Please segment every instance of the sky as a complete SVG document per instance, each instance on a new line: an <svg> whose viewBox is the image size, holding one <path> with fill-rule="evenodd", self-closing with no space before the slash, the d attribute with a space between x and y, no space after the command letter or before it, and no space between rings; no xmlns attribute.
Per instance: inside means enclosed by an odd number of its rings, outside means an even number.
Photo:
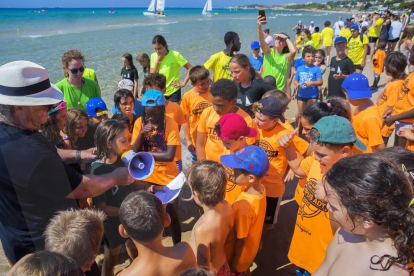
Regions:
<svg viewBox="0 0 414 276"><path fill-rule="evenodd" d="M45 7L52 8L56 7L71 8L78 8L91 7L95 8L118 7L147 7L151 0L85 0L71 0L67 1L59 0L23 0L18 1L14 0L0 0L0 8L38 8ZM246 5L250 4L273 5L276 3L280 5L288 3L304 3L310 0L281 0L277 1L271 0L229 0L221 1L213 0L213 7L225 7ZM196 7L198 8L204 6L206 0L166 0L166 7ZM326 2L321 0L313 0L313 2Z"/></svg>

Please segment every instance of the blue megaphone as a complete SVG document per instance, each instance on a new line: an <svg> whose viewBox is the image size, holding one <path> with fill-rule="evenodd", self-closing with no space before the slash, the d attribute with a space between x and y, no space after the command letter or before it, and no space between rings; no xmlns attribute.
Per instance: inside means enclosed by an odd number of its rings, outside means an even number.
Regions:
<svg viewBox="0 0 414 276"><path fill-rule="evenodd" d="M155 161L152 155L146 152L140 152L136 153L131 150L125 154L122 158L123 161L127 167L129 172L132 177L138 180L144 180L149 177L152 173L155 165Z"/></svg>

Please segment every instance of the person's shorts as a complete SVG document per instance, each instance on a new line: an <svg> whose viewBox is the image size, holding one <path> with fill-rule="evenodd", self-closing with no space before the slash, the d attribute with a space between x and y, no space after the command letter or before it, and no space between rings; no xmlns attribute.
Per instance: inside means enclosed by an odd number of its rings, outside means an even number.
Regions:
<svg viewBox="0 0 414 276"><path fill-rule="evenodd" d="M395 43L399 41L400 39L401 38L398 38L394 39L388 39L388 42L393 43Z"/></svg>
<svg viewBox="0 0 414 276"><path fill-rule="evenodd" d="M265 218L264 223L273 225L276 224L277 220L278 212L279 214L280 204L282 196L278 197L279 198L266 197L266 204L267 202Z"/></svg>
<svg viewBox="0 0 414 276"><path fill-rule="evenodd" d="M176 102L177 103L181 101L181 88L177 90L177 91L172 94L168 96L165 96L165 100L166 99L172 102Z"/></svg>
<svg viewBox="0 0 414 276"><path fill-rule="evenodd" d="M361 71L365 68L363 67L359 64L360 65L354 65L354 68L357 70L361 70Z"/></svg>
<svg viewBox="0 0 414 276"><path fill-rule="evenodd" d="M378 41L379 37L370 37L372 36L368 37L369 43L376 43Z"/></svg>
<svg viewBox="0 0 414 276"><path fill-rule="evenodd" d="M297 96L297 100L299 101L306 102L309 100L316 99L318 99L318 94L317 96L308 98L304 97Z"/></svg>
<svg viewBox="0 0 414 276"><path fill-rule="evenodd" d="M380 77L380 74L377 74L375 73L373 74L374 78Z"/></svg>

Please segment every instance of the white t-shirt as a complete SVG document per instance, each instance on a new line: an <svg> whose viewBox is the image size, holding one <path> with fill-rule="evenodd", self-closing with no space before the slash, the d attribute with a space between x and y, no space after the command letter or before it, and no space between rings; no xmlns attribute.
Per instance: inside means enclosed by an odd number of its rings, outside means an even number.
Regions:
<svg viewBox="0 0 414 276"><path fill-rule="evenodd" d="M309 30L311 34L315 32L314 31L315 26L311 27L313 26L309 26Z"/></svg>
<svg viewBox="0 0 414 276"><path fill-rule="evenodd" d="M393 21L391 24L389 31L389 38L387 39L391 40L399 38L401 33L402 27L402 23L399 21Z"/></svg>
<svg viewBox="0 0 414 276"><path fill-rule="evenodd" d="M339 27L344 25L343 21L337 21L334 25L334 34L335 36L339 36L341 28L342 27Z"/></svg>
<svg viewBox="0 0 414 276"><path fill-rule="evenodd" d="M272 37L273 36L268 35L265 39L265 41L269 47L273 47L274 45L274 41Z"/></svg>

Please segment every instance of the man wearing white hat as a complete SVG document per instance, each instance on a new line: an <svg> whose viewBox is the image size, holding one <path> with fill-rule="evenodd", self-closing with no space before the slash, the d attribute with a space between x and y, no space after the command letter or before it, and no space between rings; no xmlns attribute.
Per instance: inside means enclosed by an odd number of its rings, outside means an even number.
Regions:
<svg viewBox="0 0 414 276"><path fill-rule="evenodd" d="M127 185L133 182L126 168L117 169L113 173L100 176L80 175L69 166L64 164L55 147L42 135L36 129L47 122L48 113L55 104L63 100L63 94L55 85L51 84L46 69L34 63L26 61L16 61L0 66L0 233L0 237L6 257L12 265L27 254L44 249L44 240L43 233L52 216L62 209L79 208L75 199L96 196L117 185Z"/></svg>
<svg viewBox="0 0 414 276"><path fill-rule="evenodd" d="M310 23L309 30L311 34L314 33L315 25L314 26L314 21L311 21Z"/></svg>

